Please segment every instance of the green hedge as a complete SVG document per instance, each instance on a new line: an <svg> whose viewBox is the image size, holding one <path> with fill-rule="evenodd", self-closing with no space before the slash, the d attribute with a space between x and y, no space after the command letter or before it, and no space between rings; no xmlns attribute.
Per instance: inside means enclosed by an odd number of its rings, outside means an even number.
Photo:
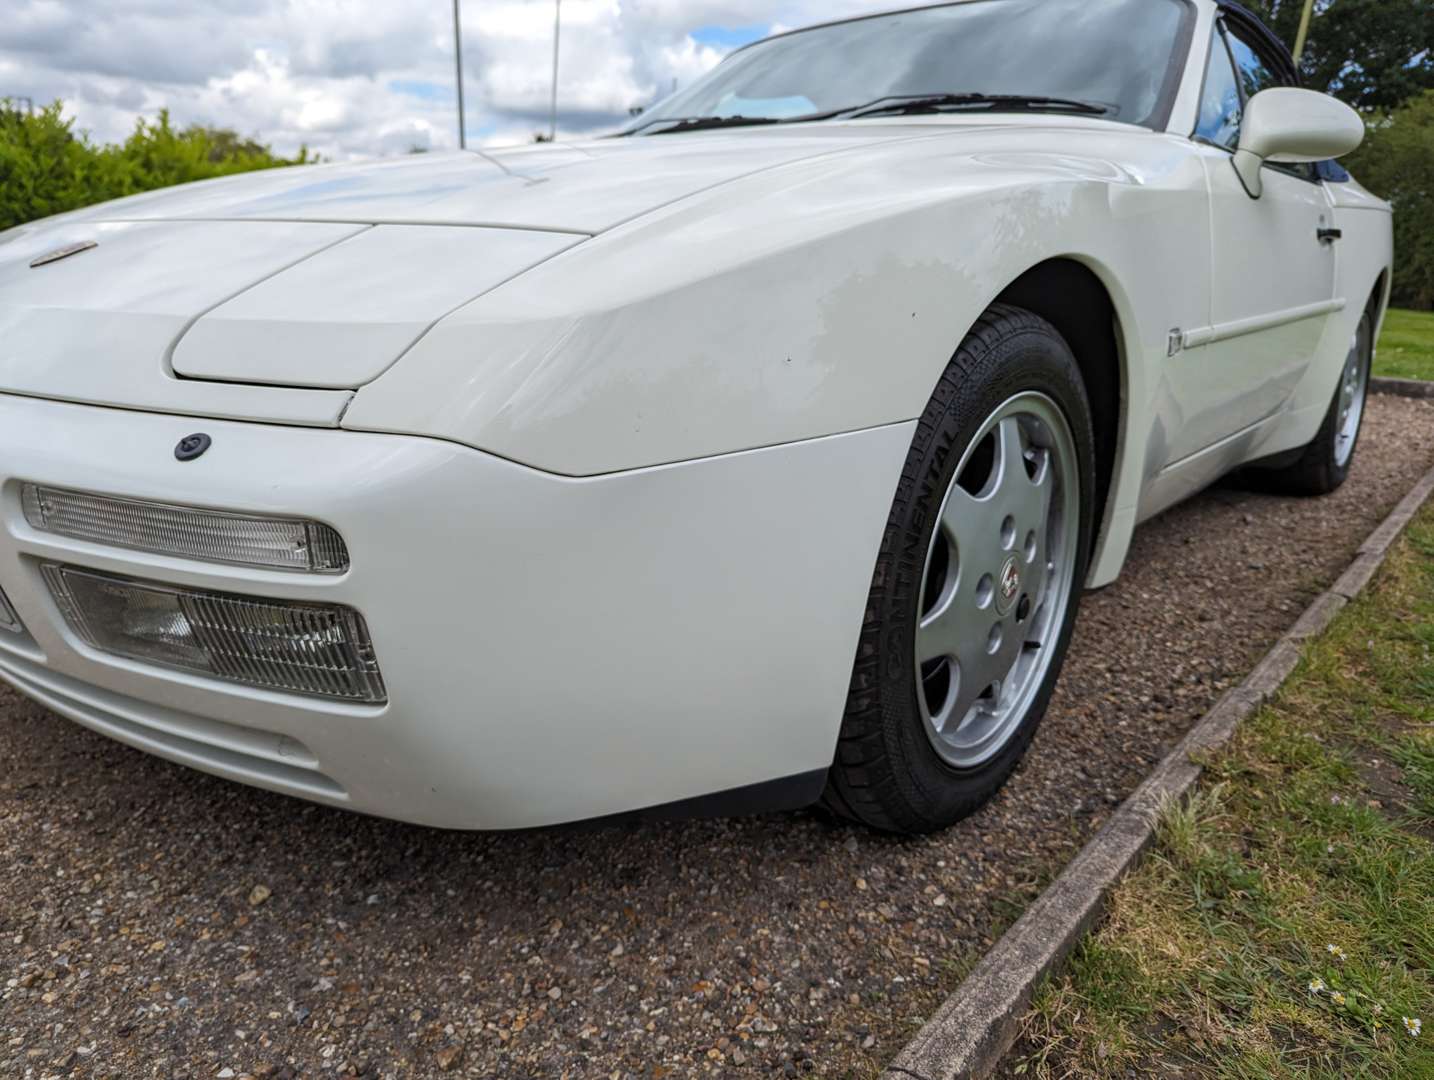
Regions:
<svg viewBox="0 0 1434 1080"><path fill-rule="evenodd" d="M179 131L172 127L167 112L162 111L153 123L141 119L127 141L117 145L96 145L62 116L60 101L33 113L14 108L12 102L0 100L0 230L50 215L118 197L175 184L253 170L308 163L316 159L304 150L291 160L274 155L269 148L226 131L193 126Z"/></svg>
<svg viewBox="0 0 1434 1080"><path fill-rule="evenodd" d="M1434 89L1423 93L1389 115L1370 122L1365 144L1345 162L1359 182L1394 205L1395 256L1394 299L1395 305L1426 310L1434 308Z"/></svg>

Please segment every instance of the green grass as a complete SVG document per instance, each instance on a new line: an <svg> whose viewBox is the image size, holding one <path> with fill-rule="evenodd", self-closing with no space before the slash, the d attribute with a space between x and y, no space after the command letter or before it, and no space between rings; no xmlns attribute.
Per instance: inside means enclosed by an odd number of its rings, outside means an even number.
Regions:
<svg viewBox="0 0 1434 1080"><path fill-rule="evenodd" d="M1392 309L1387 312L1379 341L1373 372L1376 376L1396 377L1423 380L1434 380L1434 312Z"/></svg>
<svg viewBox="0 0 1434 1080"><path fill-rule="evenodd" d="M1229 746L1211 759L1196 793L1183 805L1166 808L1152 855L1113 892L1104 924L1079 947L1068 969L1040 992L1010 1071L1039 1078L1157 1076L1228 1078L1434 1077L1434 635L1434 512L1424 512L1394 552L1372 591L1346 609L1323 637L1308 647L1299 668L1274 701L1250 718ZM1419 1037L1405 1030L1404 1016L1424 1021Z"/></svg>

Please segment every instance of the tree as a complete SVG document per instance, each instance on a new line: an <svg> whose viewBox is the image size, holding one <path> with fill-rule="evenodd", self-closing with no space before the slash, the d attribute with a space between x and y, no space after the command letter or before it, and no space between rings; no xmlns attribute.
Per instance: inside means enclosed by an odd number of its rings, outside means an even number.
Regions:
<svg viewBox="0 0 1434 1080"><path fill-rule="evenodd" d="M200 125L193 125L184 132L203 141L208 144L208 161L216 164L234 160L259 160L272 157L271 149L252 138L243 138L231 129L213 128Z"/></svg>
<svg viewBox="0 0 1434 1080"><path fill-rule="evenodd" d="M1427 91L1393 113L1370 123L1365 143L1346 162L1361 183L1393 204L1396 257L1393 288L1395 304L1426 309L1434 307L1434 90Z"/></svg>
<svg viewBox="0 0 1434 1080"><path fill-rule="evenodd" d="M303 148L295 158L276 157L266 146L228 130L194 126L177 131L163 110L155 121L140 120L127 140L121 145L94 145L65 118L60 101L32 113L0 98L0 231L21 223L90 204L167 185L257 169L302 164L316 159Z"/></svg>
<svg viewBox="0 0 1434 1080"><path fill-rule="evenodd" d="M72 133L72 122L63 118L59 102L32 113L16 108L7 101L0 101L0 232L11 226L124 193L112 161L103 159Z"/></svg>
<svg viewBox="0 0 1434 1080"><path fill-rule="evenodd" d="M1361 110L1391 111L1434 86L1434 0L1317 0L1300 68L1305 86L1330 93ZM1286 44L1293 48L1305 0L1246 0L1249 5Z"/></svg>
<svg viewBox="0 0 1434 1080"><path fill-rule="evenodd" d="M156 121L138 120L133 132L120 149L125 161L133 171L136 190L143 190L228 174L309 162L313 160L305 146L293 160L276 157L269 148L252 139L244 139L231 130L192 125L180 131L172 127L167 109L161 110Z"/></svg>

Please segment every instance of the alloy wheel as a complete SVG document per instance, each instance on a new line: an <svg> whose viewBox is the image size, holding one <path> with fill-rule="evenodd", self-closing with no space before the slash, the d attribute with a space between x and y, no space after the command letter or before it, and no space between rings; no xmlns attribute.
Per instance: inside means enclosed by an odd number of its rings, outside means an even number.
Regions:
<svg viewBox="0 0 1434 1080"><path fill-rule="evenodd" d="M1350 460L1358 437L1367 394L1369 373L1369 348L1371 332L1368 316L1362 318L1352 341L1341 376L1334 456L1336 465L1342 469Z"/></svg>
<svg viewBox="0 0 1434 1080"><path fill-rule="evenodd" d="M924 566L915 639L917 698L931 745L948 765L960 769L976 768L999 752L1019 726L1056 655L1055 636L1059 633L1074 585L1080 506L1078 458L1069 423L1051 398L1032 391L1009 398L986 419L964 453L942 505Z"/></svg>

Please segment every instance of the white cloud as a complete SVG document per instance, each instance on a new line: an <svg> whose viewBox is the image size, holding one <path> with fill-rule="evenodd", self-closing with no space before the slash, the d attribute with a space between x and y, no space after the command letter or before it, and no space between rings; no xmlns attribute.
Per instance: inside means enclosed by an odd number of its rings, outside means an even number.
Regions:
<svg viewBox="0 0 1434 1080"><path fill-rule="evenodd" d="M453 92L452 9L448 0L187 0L3 0L6 11L0 22L0 95L26 96L41 104L61 97L80 128L102 141L122 140L138 118L168 107L177 124L210 123L257 136L284 154L306 145L329 158L404 152L411 147L442 148L456 144L456 104ZM901 4L868 0L563 0L559 95L560 137L617 126L633 105L645 104L696 78L722 58L724 35L692 34L706 28L790 27ZM469 141L524 141L548 125L554 0L465 0L463 28Z"/></svg>

